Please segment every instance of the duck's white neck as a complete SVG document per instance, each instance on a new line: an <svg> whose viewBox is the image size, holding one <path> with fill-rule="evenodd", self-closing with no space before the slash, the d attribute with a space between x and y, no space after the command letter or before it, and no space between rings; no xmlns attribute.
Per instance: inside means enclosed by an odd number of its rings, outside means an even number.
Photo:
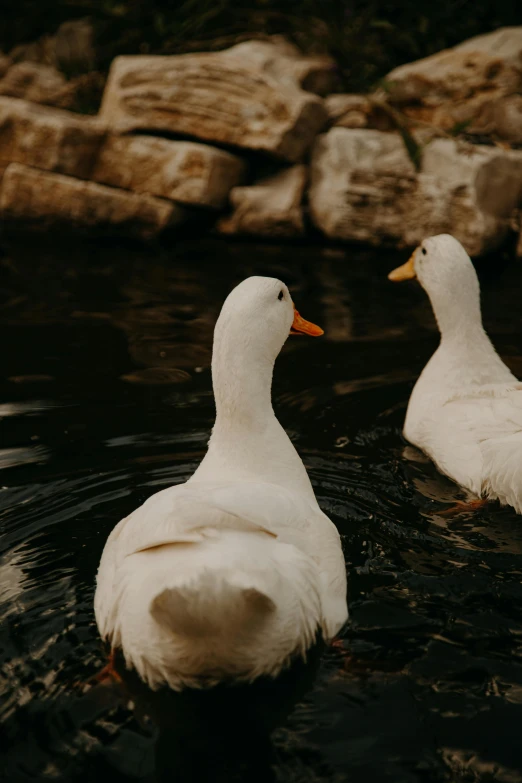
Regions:
<svg viewBox="0 0 522 783"><path fill-rule="evenodd" d="M513 377L498 355L483 327L478 282L475 277L474 284L467 287L456 287L451 291L442 288L426 289L429 296L441 335L441 344L422 374L423 383L434 389L450 388L481 384L508 382Z"/></svg>
<svg viewBox="0 0 522 783"><path fill-rule="evenodd" d="M249 355L235 349L234 345L220 340L214 347L212 362L212 373L213 387L216 406L216 420L213 432L243 429L261 432L274 416L271 398L271 390L274 360L267 356L256 357L256 361L252 361Z"/></svg>
<svg viewBox="0 0 522 783"><path fill-rule="evenodd" d="M461 341L467 337L475 339L480 334L485 334L483 330L480 302L480 296L477 283L477 289L473 288L469 290L457 290L450 292L436 288L431 290L427 290L441 335L442 341Z"/></svg>
<svg viewBox="0 0 522 783"><path fill-rule="evenodd" d="M194 475L193 480L219 481L255 480L278 484L306 495L312 503L316 505L316 499L304 465L287 435L276 418L272 407L271 390L274 361L271 357L256 356L254 361L247 351L241 351L232 343L218 341L214 345L212 368L213 384L216 406L216 418L207 454Z"/></svg>

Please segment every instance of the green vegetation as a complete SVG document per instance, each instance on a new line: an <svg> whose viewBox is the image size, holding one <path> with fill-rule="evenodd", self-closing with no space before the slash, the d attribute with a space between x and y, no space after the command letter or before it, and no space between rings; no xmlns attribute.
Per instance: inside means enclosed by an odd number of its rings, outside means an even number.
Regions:
<svg viewBox="0 0 522 783"><path fill-rule="evenodd" d="M105 71L115 55L125 53L172 53L223 48L251 36L282 33L299 45L305 52L330 54L335 58L344 89L352 91L368 89L396 65L433 53L471 36L520 21L520 11L513 0L441 0L425 4L417 0L351 0L252 0L248 4L238 0L6 0L0 34L0 46L5 52L19 44L30 42L46 34L52 34L62 22L88 16L94 24L96 35L95 48L98 68Z"/></svg>

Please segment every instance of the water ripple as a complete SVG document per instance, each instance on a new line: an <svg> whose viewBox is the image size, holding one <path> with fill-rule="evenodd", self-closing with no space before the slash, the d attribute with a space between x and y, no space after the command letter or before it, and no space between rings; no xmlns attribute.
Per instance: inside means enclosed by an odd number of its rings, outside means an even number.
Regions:
<svg viewBox="0 0 522 783"><path fill-rule="evenodd" d="M5 347L3 403L0 407L2 432L0 506L0 674L2 685L0 750L8 783L52 780L61 783L85 783L110 777L119 783L158 780L269 783L448 783L522 780L519 726L522 719L522 528L515 513L491 503L475 513L446 517L440 513L466 495L401 438L402 423L411 386L438 341L424 293L414 287L391 291L385 274L400 259L355 248L349 250L201 243L179 243L167 260L136 249L100 248L94 264L89 248L77 247L60 259L58 249L16 248L7 270L5 305L0 314L0 339ZM289 284L302 314L328 327L323 341L289 340L275 369L274 408L304 459L320 503L340 530L348 571L350 620L337 643L326 651L315 684L268 745L255 749L241 739L232 753L248 765L238 776L215 760L209 773L195 777L181 760L188 750L178 736L159 737L141 713L107 687L80 688L105 662L92 613L95 576L103 546L114 525L153 492L188 479L204 453L214 414L209 370L212 329L222 299L243 276L260 273L281 275ZM486 325L513 368L521 366L520 267L482 287ZM233 718L225 713L199 733L192 761L205 759L206 742ZM52 382L52 400L34 398L36 384ZM55 274L59 262L69 274Z"/></svg>

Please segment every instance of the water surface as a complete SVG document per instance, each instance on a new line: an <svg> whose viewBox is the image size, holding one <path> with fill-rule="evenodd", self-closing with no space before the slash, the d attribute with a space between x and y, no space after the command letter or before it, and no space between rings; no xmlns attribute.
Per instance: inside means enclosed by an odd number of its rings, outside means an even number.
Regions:
<svg viewBox="0 0 522 783"><path fill-rule="evenodd" d="M416 377L438 343L428 299L416 284L392 285L385 274L405 256L354 249L259 245L187 240L168 252L113 245L7 246L2 255L0 342L2 346L0 484L0 662L2 682L0 743L5 781L120 781L191 780L181 744L167 737L159 753L156 729L106 690L80 687L105 664L92 610L95 572L106 538L117 521L159 489L187 479L203 455L213 419L210 355L213 324L228 290L249 274L270 274L287 281L302 315L326 328L324 339L289 338L275 369L274 408L307 464L321 506L338 525L346 555L351 621L340 643L326 652L314 686L269 743L243 753L244 739L238 740L237 756L245 756L241 770L215 768L210 781L415 783L422 781L522 781L522 526L513 511L492 504L475 513L446 518L439 513L465 494L404 441L400 434L408 397ZM522 376L521 267L498 256L481 271L485 325L508 366ZM198 740L203 755L211 728L207 725Z"/></svg>

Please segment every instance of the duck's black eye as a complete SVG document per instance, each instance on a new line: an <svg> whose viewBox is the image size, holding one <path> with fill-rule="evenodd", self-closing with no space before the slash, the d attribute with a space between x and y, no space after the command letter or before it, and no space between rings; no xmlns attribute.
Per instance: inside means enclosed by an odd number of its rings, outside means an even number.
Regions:
<svg viewBox="0 0 522 783"><path fill-rule="evenodd" d="M284 294L283 290L281 290L278 295L278 300L281 301L283 299L284 295Z"/></svg>
<svg viewBox="0 0 522 783"><path fill-rule="evenodd" d="M426 255L427 254L427 250L423 247L422 247L421 251L423 255Z"/></svg>

